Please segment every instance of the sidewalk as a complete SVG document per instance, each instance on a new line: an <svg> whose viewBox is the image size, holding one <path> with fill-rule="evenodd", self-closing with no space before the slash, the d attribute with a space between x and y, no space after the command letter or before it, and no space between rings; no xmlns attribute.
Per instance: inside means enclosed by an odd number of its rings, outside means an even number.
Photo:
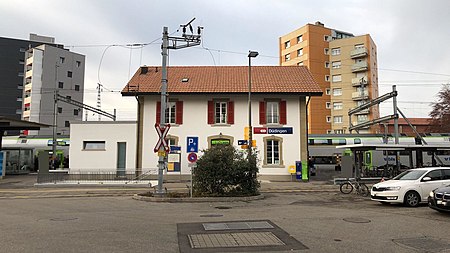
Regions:
<svg viewBox="0 0 450 253"><path fill-rule="evenodd" d="M11 198L53 198L76 197L91 197L120 196L131 196L137 193L141 193L156 190L146 185L121 184L123 185L99 184L92 185L74 184L70 185L64 184L52 184L35 186L37 175L32 174L28 175L8 176L0 182L0 199ZM332 182L324 181L296 182L288 182L270 181L262 180L260 192L264 193L275 192L281 193L298 192L334 192L339 191L338 186L332 184ZM165 182L162 187L169 192L174 191L179 191L188 192L190 182Z"/></svg>

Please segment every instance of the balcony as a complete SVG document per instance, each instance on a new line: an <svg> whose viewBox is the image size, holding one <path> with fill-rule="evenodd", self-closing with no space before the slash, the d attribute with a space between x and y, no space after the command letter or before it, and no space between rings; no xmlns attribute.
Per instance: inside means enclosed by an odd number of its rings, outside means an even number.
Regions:
<svg viewBox="0 0 450 253"><path fill-rule="evenodd" d="M361 111L360 111L354 114L356 115L360 115L369 114L370 113L369 109L365 109Z"/></svg>
<svg viewBox="0 0 450 253"><path fill-rule="evenodd" d="M33 84L29 83L25 85L25 92L30 91L31 91L32 87L32 85Z"/></svg>
<svg viewBox="0 0 450 253"><path fill-rule="evenodd" d="M354 100L358 100L367 99L368 97L368 91L364 91L363 95L361 91L360 93L359 91L357 92L353 92L352 95L352 99Z"/></svg>
<svg viewBox="0 0 450 253"><path fill-rule="evenodd" d="M27 58L26 61L26 65L29 66L27 65L32 65L34 59L33 58L31 54L31 57Z"/></svg>
<svg viewBox="0 0 450 253"><path fill-rule="evenodd" d="M360 86L362 84L367 85L368 83L368 78L367 76L363 76L363 77L352 78L351 83L352 81L352 86Z"/></svg>
<svg viewBox="0 0 450 253"><path fill-rule="evenodd" d="M364 57L368 55L368 51L366 47L361 47L363 48L358 48L353 50L350 52L350 56L352 59L355 58Z"/></svg>
<svg viewBox="0 0 450 253"><path fill-rule="evenodd" d="M30 110L26 110L28 111L23 111L22 117L24 118L29 117L30 117Z"/></svg>
<svg viewBox="0 0 450 253"><path fill-rule="evenodd" d="M351 70L352 72L356 72L367 71L368 69L368 65L367 61L362 61L357 63L353 65L352 64Z"/></svg>
<svg viewBox="0 0 450 253"><path fill-rule="evenodd" d="M25 103L23 104L30 104L31 102L31 96L24 98L23 102Z"/></svg>
<svg viewBox="0 0 450 253"><path fill-rule="evenodd" d="M33 72L31 68L30 70L26 71L25 76L27 78L31 78L32 76L32 74Z"/></svg>

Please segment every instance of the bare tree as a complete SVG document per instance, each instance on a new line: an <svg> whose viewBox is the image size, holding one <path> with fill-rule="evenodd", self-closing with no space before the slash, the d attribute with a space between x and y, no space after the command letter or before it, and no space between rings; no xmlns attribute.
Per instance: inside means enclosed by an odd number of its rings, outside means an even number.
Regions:
<svg viewBox="0 0 450 253"><path fill-rule="evenodd" d="M442 88L437 95L438 101L431 104L433 109L428 115L432 118L428 130L429 132L433 132L446 133L450 132L450 84L444 84Z"/></svg>

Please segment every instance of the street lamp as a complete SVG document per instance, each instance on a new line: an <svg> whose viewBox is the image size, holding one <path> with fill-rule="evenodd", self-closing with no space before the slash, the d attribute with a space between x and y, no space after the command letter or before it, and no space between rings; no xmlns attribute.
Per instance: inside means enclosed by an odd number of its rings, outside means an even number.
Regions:
<svg viewBox="0 0 450 253"><path fill-rule="evenodd" d="M251 58L254 58L258 56L260 54L256 51L249 51L248 57L249 61L248 83L248 111L249 129L248 127L249 132L248 149L249 154L249 158L250 160L250 156L252 147L252 129L251 110Z"/></svg>

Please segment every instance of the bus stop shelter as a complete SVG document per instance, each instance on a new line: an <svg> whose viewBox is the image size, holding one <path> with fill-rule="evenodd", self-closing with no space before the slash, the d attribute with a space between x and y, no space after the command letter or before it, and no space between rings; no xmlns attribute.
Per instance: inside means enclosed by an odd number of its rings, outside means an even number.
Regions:
<svg viewBox="0 0 450 253"><path fill-rule="evenodd" d="M5 170L4 171L3 163L4 159L3 157L3 153L1 152L2 148L2 141L5 131L18 130L40 130L40 129L45 127L49 127L49 125L33 122L16 119L0 116L0 162L1 160L0 167L0 179L3 178Z"/></svg>

